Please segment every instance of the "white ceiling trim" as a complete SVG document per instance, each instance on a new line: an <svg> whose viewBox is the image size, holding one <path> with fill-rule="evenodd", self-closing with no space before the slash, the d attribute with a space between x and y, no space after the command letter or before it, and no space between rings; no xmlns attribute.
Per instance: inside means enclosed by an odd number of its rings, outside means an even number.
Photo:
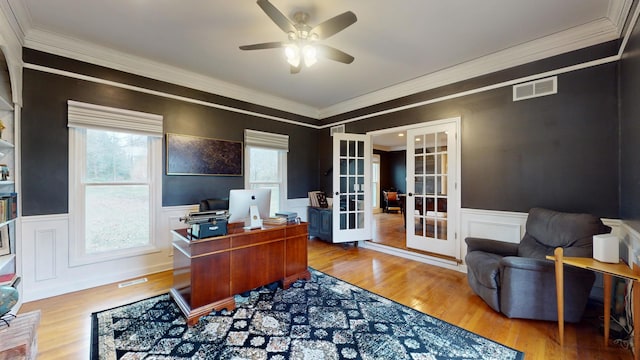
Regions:
<svg viewBox="0 0 640 360"><path fill-rule="evenodd" d="M319 111L315 108L268 94L243 87L179 68L144 58L128 54L84 41L37 29L32 29L27 32L24 42L25 47L98 65L195 89L293 113L317 119Z"/></svg>
<svg viewBox="0 0 640 360"><path fill-rule="evenodd" d="M317 119L321 119L406 96L482 75L575 50L618 38L623 28L632 0L615 1L610 0L607 18L602 19L514 47L405 82L321 109L302 104L266 93L250 89L148 59L127 54L87 42L32 28L28 11L24 11L12 1L8 2L13 11L7 18L16 18L16 25L11 26L16 32L16 27L25 34L23 46L30 48L171 83ZM3 11L8 7L2 5Z"/></svg>
<svg viewBox="0 0 640 360"><path fill-rule="evenodd" d="M480 58L447 68L443 70L408 81L344 102L320 110L320 118L326 118L380 103L436 88L457 82L546 58L612 40L617 39L623 25L615 25L607 17L596 21L539 39Z"/></svg>
<svg viewBox="0 0 640 360"><path fill-rule="evenodd" d="M359 116L319 126L323 129L329 127L353 122L396 112L427 105L457 98L513 85L538 79L562 74L608 63L620 60L620 55L615 55L605 58L599 59L546 72L528 76L469 90L426 100L405 105Z"/></svg>
<svg viewBox="0 0 640 360"><path fill-rule="evenodd" d="M25 35L25 29L28 29L32 27L32 19L29 12L26 7L25 3L22 1L13 2L15 1L2 1L0 4L4 17L18 40L22 45Z"/></svg>
<svg viewBox="0 0 640 360"><path fill-rule="evenodd" d="M75 73L58 69L51 68L35 64L25 63L24 68L72 78L116 87L139 92L167 98L186 102L205 106L229 111L282 122L316 129L320 129L320 126L269 115L224 105L209 102L182 96L167 93L131 85Z"/></svg>
<svg viewBox="0 0 640 360"><path fill-rule="evenodd" d="M628 15L632 6L633 0L615 1L609 1L607 16L610 20L619 30L619 35L621 35Z"/></svg>

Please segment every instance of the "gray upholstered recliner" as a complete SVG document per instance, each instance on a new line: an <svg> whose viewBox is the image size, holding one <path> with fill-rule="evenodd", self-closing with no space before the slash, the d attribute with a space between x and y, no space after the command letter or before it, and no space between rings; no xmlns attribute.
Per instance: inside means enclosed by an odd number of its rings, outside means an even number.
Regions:
<svg viewBox="0 0 640 360"><path fill-rule="evenodd" d="M554 262L545 259L546 255L552 255L555 248L564 247L564 257L592 257L592 235L610 232L611 228L603 224L601 220L593 215L564 213L534 207L529 213L526 224L526 233L519 244L471 237L465 239L468 249L465 259L469 285L489 306L511 318L522 318L544 320L557 320L557 307ZM592 271L564 266L564 277L565 322L578 322L583 314L595 277Z"/></svg>

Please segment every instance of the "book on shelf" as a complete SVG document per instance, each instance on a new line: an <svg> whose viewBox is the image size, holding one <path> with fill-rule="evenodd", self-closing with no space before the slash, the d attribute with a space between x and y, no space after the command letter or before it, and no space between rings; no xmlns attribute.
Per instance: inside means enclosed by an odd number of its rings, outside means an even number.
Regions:
<svg viewBox="0 0 640 360"><path fill-rule="evenodd" d="M8 285L12 284L16 276L16 273L7 273L9 274L4 274L0 275L0 285Z"/></svg>
<svg viewBox="0 0 640 360"><path fill-rule="evenodd" d="M0 193L0 222L6 222L13 219L17 218L17 193Z"/></svg>

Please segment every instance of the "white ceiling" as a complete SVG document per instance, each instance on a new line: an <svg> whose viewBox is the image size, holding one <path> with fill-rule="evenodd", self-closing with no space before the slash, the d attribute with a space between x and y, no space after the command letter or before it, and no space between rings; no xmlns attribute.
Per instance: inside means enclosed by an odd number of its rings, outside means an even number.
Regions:
<svg viewBox="0 0 640 360"><path fill-rule="evenodd" d="M17 19L13 25L24 37L26 46L188 86L316 118L322 118L478 75L579 48L618 38L630 7L631 0L405 0L398 1L378 0L271 0L272 4L289 17L298 9L309 12L312 26L348 10L356 14L359 21L324 42L354 56L356 60L350 65L324 60L296 75L291 75L281 49L241 51L239 45L286 40L286 35L273 23L253 0L4 0Z"/></svg>

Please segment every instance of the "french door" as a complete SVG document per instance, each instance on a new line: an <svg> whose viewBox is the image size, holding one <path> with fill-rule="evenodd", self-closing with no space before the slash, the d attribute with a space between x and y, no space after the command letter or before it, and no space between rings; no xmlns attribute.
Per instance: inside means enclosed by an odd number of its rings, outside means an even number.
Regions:
<svg viewBox="0 0 640 360"><path fill-rule="evenodd" d="M371 158L372 150L370 140L370 136L366 135L342 133L335 133L333 139L333 242L347 242L371 239L371 225L372 221L371 206Z"/></svg>
<svg viewBox="0 0 640 360"><path fill-rule="evenodd" d="M457 155L458 147L457 138L458 120L407 130L407 173L406 224L407 247L453 257L459 254L459 245L456 232L459 209L459 191L457 186L458 172Z"/></svg>

